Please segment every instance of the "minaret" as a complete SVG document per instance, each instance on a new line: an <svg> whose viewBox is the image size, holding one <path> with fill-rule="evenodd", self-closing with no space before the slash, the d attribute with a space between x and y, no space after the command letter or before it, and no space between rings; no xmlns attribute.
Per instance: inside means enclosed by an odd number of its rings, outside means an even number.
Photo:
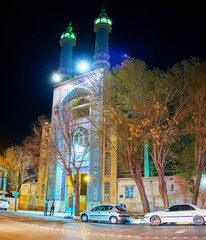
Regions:
<svg viewBox="0 0 206 240"><path fill-rule="evenodd" d="M72 62L73 48L76 44L76 34L72 32L72 31L71 20L65 32L62 33L60 37L61 53L60 62L60 66L58 70L63 76L68 78L72 78Z"/></svg>
<svg viewBox="0 0 206 240"><path fill-rule="evenodd" d="M94 57L93 55L94 60L93 64L95 69L104 68L109 68L110 66L109 57L110 59L109 50L109 33L111 32L112 28L112 21L108 16L107 18L107 13L106 13L104 8L103 8L101 14L100 12L100 16L94 20L94 32L96 32L95 51Z"/></svg>

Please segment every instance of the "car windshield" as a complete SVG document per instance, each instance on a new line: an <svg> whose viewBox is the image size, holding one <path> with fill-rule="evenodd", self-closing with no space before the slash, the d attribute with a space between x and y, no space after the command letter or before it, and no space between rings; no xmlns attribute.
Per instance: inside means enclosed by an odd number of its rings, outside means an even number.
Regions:
<svg viewBox="0 0 206 240"><path fill-rule="evenodd" d="M125 211L127 210L119 206L116 206L116 208L120 211Z"/></svg>

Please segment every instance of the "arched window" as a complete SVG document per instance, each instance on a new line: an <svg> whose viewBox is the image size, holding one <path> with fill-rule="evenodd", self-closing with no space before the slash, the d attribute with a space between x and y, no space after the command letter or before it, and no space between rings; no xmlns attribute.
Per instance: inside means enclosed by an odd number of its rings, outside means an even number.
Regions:
<svg viewBox="0 0 206 240"><path fill-rule="evenodd" d="M105 189L104 193L106 194L110 194L110 183L109 182L105 182Z"/></svg>
<svg viewBox="0 0 206 240"><path fill-rule="evenodd" d="M72 113L74 118L77 119L85 117L89 117L90 113L90 106L89 102L90 103L88 99L86 98L82 98L78 99L74 99L72 102L71 109L72 107Z"/></svg>
<svg viewBox="0 0 206 240"><path fill-rule="evenodd" d="M108 151L105 155L105 175L110 175L110 164L111 166L110 161L111 163L110 158L110 154Z"/></svg>
<svg viewBox="0 0 206 240"><path fill-rule="evenodd" d="M45 188L45 184L42 184L41 193L41 200L45 199L44 198Z"/></svg>
<svg viewBox="0 0 206 240"><path fill-rule="evenodd" d="M46 177L46 169L47 171L46 167L46 163L44 163L43 168L43 181Z"/></svg>
<svg viewBox="0 0 206 240"><path fill-rule="evenodd" d="M105 137L106 135L105 140L105 148L110 148L110 143L111 129L109 126L107 126L105 132Z"/></svg>
<svg viewBox="0 0 206 240"><path fill-rule="evenodd" d="M89 102L89 100L85 98L81 98L79 99L74 102L73 107L80 106L86 104L90 103Z"/></svg>
<svg viewBox="0 0 206 240"><path fill-rule="evenodd" d="M84 128L80 127L76 129L73 134L73 144L76 145L82 146L83 145L87 145L89 140L89 134L87 130Z"/></svg>

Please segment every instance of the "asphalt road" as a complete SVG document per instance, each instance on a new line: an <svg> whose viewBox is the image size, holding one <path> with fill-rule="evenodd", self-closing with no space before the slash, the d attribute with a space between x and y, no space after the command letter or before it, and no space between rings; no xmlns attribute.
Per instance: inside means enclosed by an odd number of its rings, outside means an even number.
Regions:
<svg viewBox="0 0 206 240"><path fill-rule="evenodd" d="M169 225L155 226L123 224L112 225L108 223L83 223L79 221L46 216L29 216L0 211L0 240L54 240L64 240L68 239L71 240L75 239L94 240L139 239L145 240L168 239L168 240L175 239L186 239L191 240L195 239L202 240L202 239L206 240L206 225L202 226L186 225Z"/></svg>

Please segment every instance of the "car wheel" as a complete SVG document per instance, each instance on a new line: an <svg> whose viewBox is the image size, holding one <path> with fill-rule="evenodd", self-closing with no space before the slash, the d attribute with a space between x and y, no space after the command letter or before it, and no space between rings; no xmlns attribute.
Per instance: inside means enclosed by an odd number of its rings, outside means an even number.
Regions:
<svg viewBox="0 0 206 240"><path fill-rule="evenodd" d="M156 226L161 224L161 220L160 217L156 216L152 216L150 219L150 221L152 225L156 225Z"/></svg>
<svg viewBox="0 0 206 240"><path fill-rule="evenodd" d="M7 208L3 209L6 211L7 211Z"/></svg>
<svg viewBox="0 0 206 240"><path fill-rule="evenodd" d="M194 223L197 225L203 225L204 223L204 218L200 216L196 216L194 219Z"/></svg>
<svg viewBox="0 0 206 240"><path fill-rule="evenodd" d="M112 217L111 216L109 220L111 224L117 224L118 222L118 221L117 217L113 216Z"/></svg>
<svg viewBox="0 0 206 240"><path fill-rule="evenodd" d="M82 222L88 222L88 216L85 214L84 213L81 217Z"/></svg>

